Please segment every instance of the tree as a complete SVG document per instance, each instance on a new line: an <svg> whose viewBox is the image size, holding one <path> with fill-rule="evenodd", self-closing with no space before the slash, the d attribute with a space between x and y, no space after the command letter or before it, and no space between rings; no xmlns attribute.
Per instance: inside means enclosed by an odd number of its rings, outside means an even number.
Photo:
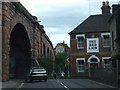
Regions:
<svg viewBox="0 0 120 90"><path fill-rule="evenodd" d="M38 59L40 66L45 68L48 74L48 76L51 76L51 74L53 70L53 57L48 56L46 57L42 57Z"/></svg>
<svg viewBox="0 0 120 90"><path fill-rule="evenodd" d="M58 74L60 71L65 71L65 67L66 59L66 53L64 52L62 53L58 53L55 57L55 70Z"/></svg>

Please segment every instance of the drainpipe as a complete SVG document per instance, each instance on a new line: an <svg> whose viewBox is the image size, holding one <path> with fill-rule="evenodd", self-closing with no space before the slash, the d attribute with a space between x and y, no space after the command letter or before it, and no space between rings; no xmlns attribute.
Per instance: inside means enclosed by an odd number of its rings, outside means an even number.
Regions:
<svg viewBox="0 0 120 90"><path fill-rule="evenodd" d="M119 14L120 6L118 6L117 10L116 19L116 23L117 35L117 39L118 37L118 33L119 27L118 27L120 23L119 22ZM119 89L120 89L119 82L120 84L119 79L120 79L119 76L119 59L117 59L117 82L118 86L117 84L118 88ZM117 54L119 54L119 44L118 46L119 42L120 41L117 41L117 45L118 51L117 49ZM118 5L119 5L119 4L118 3Z"/></svg>
<svg viewBox="0 0 120 90"><path fill-rule="evenodd" d="M2 20L0 20L0 90L2 87L2 82L1 84L2 78ZM0 0L0 19L2 19L2 2Z"/></svg>

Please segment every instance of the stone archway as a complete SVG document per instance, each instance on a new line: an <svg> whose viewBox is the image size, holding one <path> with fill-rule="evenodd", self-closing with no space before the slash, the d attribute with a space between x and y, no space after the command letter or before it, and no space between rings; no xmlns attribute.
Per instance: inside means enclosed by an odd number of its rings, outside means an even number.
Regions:
<svg viewBox="0 0 120 90"><path fill-rule="evenodd" d="M9 45L10 45L10 49L9 64L9 77L12 78L23 78L25 74L26 70L28 70L30 68L31 64L31 47L29 39L27 32L25 28L22 24L19 23L15 25L11 33Z"/></svg>
<svg viewBox="0 0 120 90"><path fill-rule="evenodd" d="M94 55L93 55L88 58L89 68L94 68L98 67L98 64L100 61L98 57Z"/></svg>

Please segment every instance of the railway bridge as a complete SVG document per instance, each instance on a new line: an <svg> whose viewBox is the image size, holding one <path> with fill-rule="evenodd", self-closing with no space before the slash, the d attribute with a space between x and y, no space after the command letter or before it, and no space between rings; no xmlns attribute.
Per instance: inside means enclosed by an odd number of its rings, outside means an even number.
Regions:
<svg viewBox="0 0 120 90"><path fill-rule="evenodd" d="M52 43L49 38L46 34L44 28L44 26L39 24L39 23L36 16L32 16L25 8L20 2L2 2L0 6L1 6L0 19L1 19L0 22L0 42L2 43L0 46L0 54L1 54L0 58L2 62L2 80L5 81L10 79L11 78L21 78L24 76L25 72L26 69L31 67L33 58L34 59L38 60L37 59L43 56L50 56L54 57L54 52Z"/></svg>

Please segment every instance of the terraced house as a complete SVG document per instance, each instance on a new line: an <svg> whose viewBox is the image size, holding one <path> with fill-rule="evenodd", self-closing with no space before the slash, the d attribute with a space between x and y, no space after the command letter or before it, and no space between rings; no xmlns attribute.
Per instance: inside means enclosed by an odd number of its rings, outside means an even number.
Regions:
<svg viewBox="0 0 120 90"><path fill-rule="evenodd" d="M111 9L108 1L104 2L101 8L102 12L102 14L94 15L89 16L88 18L75 28L69 33L70 35L70 56L72 60L71 65L71 76L74 77L82 77L90 76L91 67L92 68L110 68L111 64L110 63L110 47L111 37L110 33L108 20L110 19L111 15L110 11Z"/></svg>

